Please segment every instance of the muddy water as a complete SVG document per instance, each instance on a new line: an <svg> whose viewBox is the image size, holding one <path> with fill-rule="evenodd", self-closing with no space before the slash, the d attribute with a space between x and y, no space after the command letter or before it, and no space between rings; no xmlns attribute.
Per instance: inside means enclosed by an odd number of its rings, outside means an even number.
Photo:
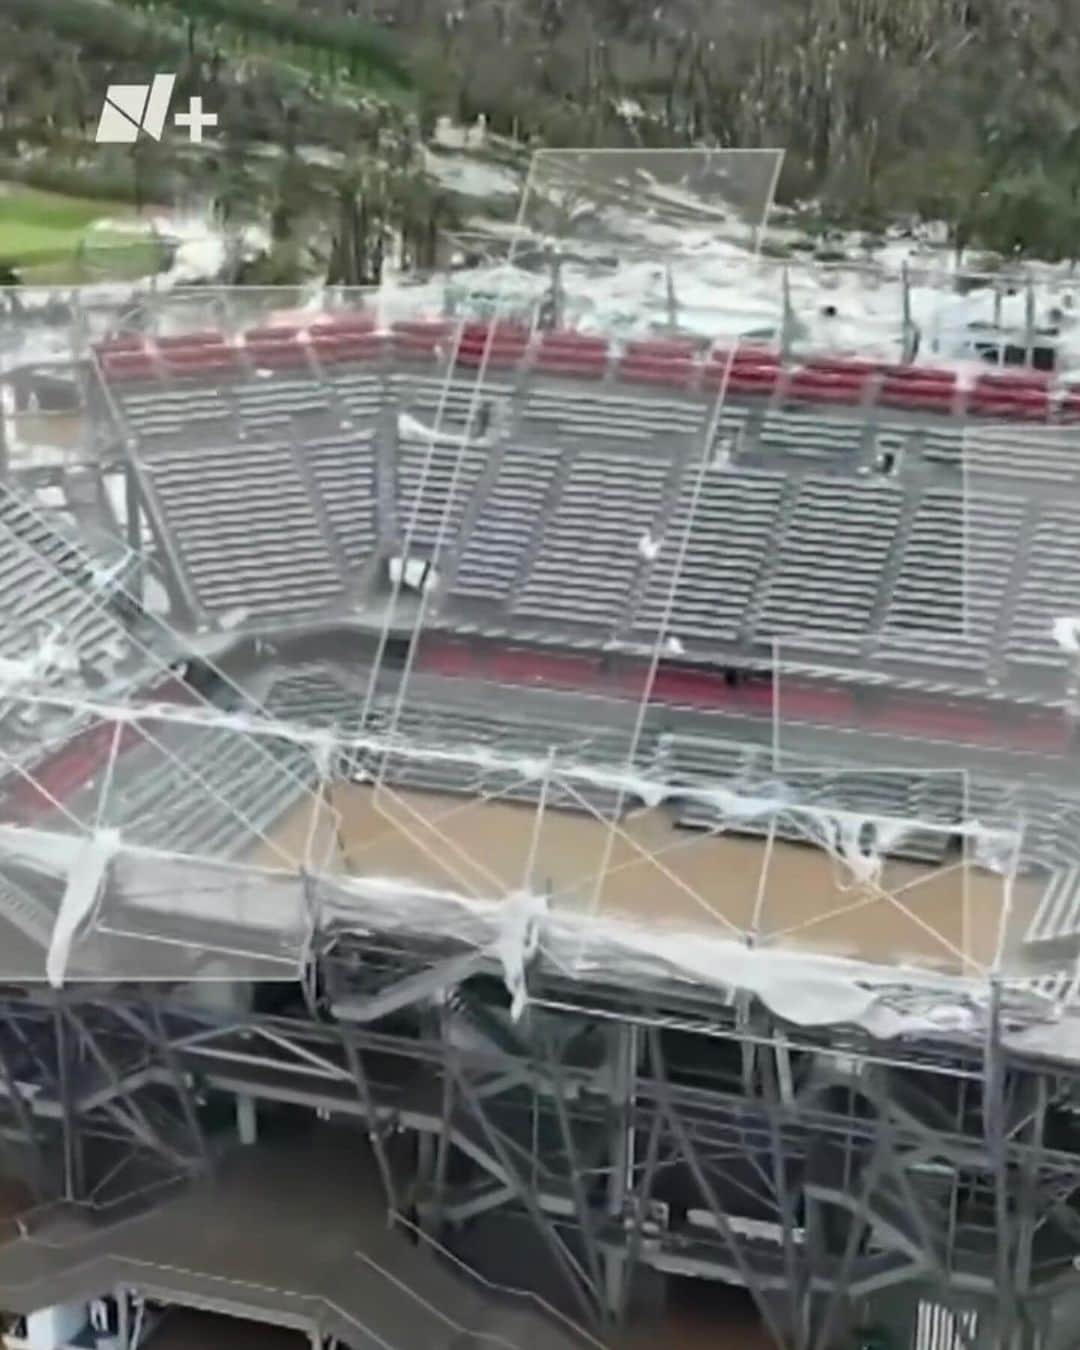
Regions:
<svg viewBox="0 0 1080 1350"><path fill-rule="evenodd" d="M367 786L343 785L334 788L315 822L310 805L301 806L252 857L272 867L302 856L309 837L329 869L391 876L478 897L497 898L522 886L528 872L534 887L548 889L556 906L716 937L732 937L756 928L762 943L889 964L909 963L936 970L973 973L992 960L1003 926L1002 880L958 859L943 868L889 861L877 882L860 886L843 865L814 845L776 842L770 850L759 840L677 829L661 810L641 810L626 817L616 832L590 815L549 810L540 818L534 807L431 793L376 791ZM1023 881L1016 886L1005 946L1026 928L1037 896Z"/></svg>

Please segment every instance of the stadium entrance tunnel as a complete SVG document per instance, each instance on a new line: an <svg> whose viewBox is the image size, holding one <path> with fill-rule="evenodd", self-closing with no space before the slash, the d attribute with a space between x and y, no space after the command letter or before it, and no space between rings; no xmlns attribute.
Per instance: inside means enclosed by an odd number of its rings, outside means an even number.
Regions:
<svg viewBox="0 0 1080 1350"><path fill-rule="evenodd" d="M663 1317L659 1328L667 1344L679 1346L681 1350L774 1350L774 1343L749 1292L741 1287L686 1276L668 1275ZM643 1350L648 1342L643 1334L639 1343ZM630 1341L635 1350L639 1342Z"/></svg>

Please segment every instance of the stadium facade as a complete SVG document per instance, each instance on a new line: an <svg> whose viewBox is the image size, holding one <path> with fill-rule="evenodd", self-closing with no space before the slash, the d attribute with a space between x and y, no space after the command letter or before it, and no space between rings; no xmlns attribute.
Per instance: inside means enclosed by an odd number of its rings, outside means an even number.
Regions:
<svg viewBox="0 0 1080 1350"><path fill-rule="evenodd" d="M1080 785L1074 772L1080 465L1075 395L1047 378L824 358L787 366L765 349L410 318L387 326L347 306L288 323L107 336L75 371L99 473L124 480L124 542L60 527L41 503L46 471L10 465L0 504L5 777L0 845L0 1099L14 1167L35 1194L0 1254L0 1305L17 1313L113 1293L126 1339L145 1304L176 1302L277 1322L347 1347L614 1342L626 1323L661 1311L668 1282L689 1276L745 1287L777 1344L808 1350L868 1341L921 1350L1071 1347L1079 1298L1076 966L1080 928ZM504 1293L527 1277L548 1311Z"/></svg>

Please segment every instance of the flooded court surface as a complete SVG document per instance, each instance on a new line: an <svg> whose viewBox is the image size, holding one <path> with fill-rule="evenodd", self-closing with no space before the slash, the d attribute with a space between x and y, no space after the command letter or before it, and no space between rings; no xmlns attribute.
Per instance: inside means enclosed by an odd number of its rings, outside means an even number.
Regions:
<svg viewBox="0 0 1080 1350"><path fill-rule="evenodd" d="M663 810L645 808L628 814L615 827L588 814L550 809L541 814L530 805L426 792L390 790L347 784L332 788L317 820L309 803L301 806L273 834L275 848L261 847L251 860L273 867L303 856L308 843L327 870L405 880L479 899L497 899L524 886L549 893L553 907L716 938L737 938L753 929L760 943L890 965L909 964L936 971L973 974L992 963L999 940L1009 949L1034 913L1037 887L1020 879L1006 920L1003 880L958 856L939 866L886 860L879 876L861 884L844 863L816 844L764 840L678 828Z"/></svg>

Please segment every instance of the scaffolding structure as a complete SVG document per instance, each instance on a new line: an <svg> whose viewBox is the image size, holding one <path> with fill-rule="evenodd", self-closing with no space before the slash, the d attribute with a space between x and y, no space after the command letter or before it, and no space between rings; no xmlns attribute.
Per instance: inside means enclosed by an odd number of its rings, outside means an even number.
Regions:
<svg viewBox="0 0 1080 1350"><path fill-rule="evenodd" d="M321 993L313 1017L200 1012L165 991L77 989L4 1001L5 1142L18 1144L44 1204L62 1200L107 1214L140 1193L212 1164L204 1113L213 1098L295 1105L359 1121L380 1164L389 1211L443 1242L481 1215L507 1210L528 1220L565 1284L567 1311L602 1335L638 1307L646 1278L685 1273L746 1286L779 1346L831 1346L873 1321L913 1340L920 1303L952 1312L962 1344L996 1346L1069 1344L1056 1322L1070 1317L1076 1239L1074 1077L1062 1066L1009 1048L1007 1001L998 987L987 1011L984 1046L921 1043L887 1051L858 1034L800 1033L745 998L723 1009L659 988L650 996L568 983L555 972L532 968L529 1015L515 1024L485 999L480 975L461 979L471 955L427 953L372 937L337 940L315 966ZM402 1132L416 1138L415 1173L394 1165ZM27 1094L27 1059L34 1063L35 1094Z"/></svg>

